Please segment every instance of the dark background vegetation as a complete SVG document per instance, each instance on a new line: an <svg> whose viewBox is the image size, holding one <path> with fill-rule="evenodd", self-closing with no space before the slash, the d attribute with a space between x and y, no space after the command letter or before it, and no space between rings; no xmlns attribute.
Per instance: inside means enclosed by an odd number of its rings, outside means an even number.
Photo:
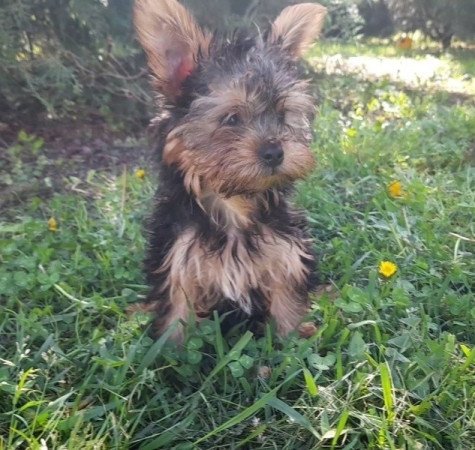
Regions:
<svg viewBox="0 0 475 450"><path fill-rule="evenodd" d="M0 132L16 134L20 128L33 129L40 124L50 124L58 121L69 124L78 121L104 125L115 130L131 131L144 126L150 116L152 104L143 55L134 38L131 18L132 0L2 0L0 6ZM349 39L364 36L387 36L395 33L419 30L439 42L442 50L449 48L454 38L469 39L475 35L475 0L320 0L330 9L324 35L329 38ZM217 29L251 22L260 23L266 22L292 0L186 0L204 25Z"/></svg>

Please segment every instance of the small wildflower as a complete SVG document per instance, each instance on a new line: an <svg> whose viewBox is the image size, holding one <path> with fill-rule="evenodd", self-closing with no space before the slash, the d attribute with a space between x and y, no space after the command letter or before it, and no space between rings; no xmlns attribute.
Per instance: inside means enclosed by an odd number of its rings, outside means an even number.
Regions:
<svg viewBox="0 0 475 450"><path fill-rule="evenodd" d="M260 419L258 417L254 416L251 420L252 426L255 427L259 426L260 422Z"/></svg>
<svg viewBox="0 0 475 450"><path fill-rule="evenodd" d="M394 198L397 198L402 197L405 195L402 184L400 181L394 181L389 184L388 189L389 195Z"/></svg>
<svg viewBox="0 0 475 450"><path fill-rule="evenodd" d="M55 218L53 217L52 217L47 221L49 231L56 232L58 229L58 224Z"/></svg>
<svg viewBox="0 0 475 450"><path fill-rule="evenodd" d="M135 172L135 176L140 179L144 179L146 174L145 170L143 169L137 169Z"/></svg>
<svg viewBox="0 0 475 450"><path fill-rule="evenodd" d="M379 265L379 273L386 278L390 278L391 277L397 272L398 268L396 264L392 262L388 261L381 261Z"/></svg>

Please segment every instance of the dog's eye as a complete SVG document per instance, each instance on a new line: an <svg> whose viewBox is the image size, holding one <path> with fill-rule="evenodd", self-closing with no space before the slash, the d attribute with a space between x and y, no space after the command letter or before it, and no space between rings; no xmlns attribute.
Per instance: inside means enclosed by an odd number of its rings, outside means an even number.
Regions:
<svg viewBox="0 0 475 450"><path fill-rule="evenodd" d="M225 116L222 120L222 124L228 126L235 126L239 124L240 122L240 118L238 114L236 113Z"/></svg>

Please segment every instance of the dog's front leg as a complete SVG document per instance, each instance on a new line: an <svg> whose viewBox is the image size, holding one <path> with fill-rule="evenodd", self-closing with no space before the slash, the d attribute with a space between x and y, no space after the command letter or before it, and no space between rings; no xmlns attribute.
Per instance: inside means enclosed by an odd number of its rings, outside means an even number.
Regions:
<svg viewBox="0 0 475 450"><path fill-rule="evenodd" d="M275 320L278 334L281 336L285 336L298 328L309 309L308 299L303 299L296 293L287 287L282 287L282 288L272 293L272 297L270 301L270 315Z"/></svg>
<svg viewBox="0 0 475 450"><path fill-rule="evenodd" d="M183 343L184 339L184 328L183 323L187 323L191 320L195 320L195 314L183 289L179 289L170 293L165 301L162 299L150 304L155 304L154 311L155 316L152 322L152 334L157 337L164 333L172 326L176 326L176 329L169 338L177 344Z"/></svg>

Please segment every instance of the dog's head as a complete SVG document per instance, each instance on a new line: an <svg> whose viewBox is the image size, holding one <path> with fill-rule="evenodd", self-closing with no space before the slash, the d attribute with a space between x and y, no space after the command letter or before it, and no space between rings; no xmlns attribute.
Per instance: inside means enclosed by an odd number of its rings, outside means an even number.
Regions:
<svg viewBox="0 0 475 450"><path fill-rule="evenodd" d="M175 109L178 119L173 129L168 134L163 151L163 163L177 167L183 174L187 188L198 194L204 187L225 196L258 193L274 187L282 186L306 175L313 168L314 160L309 148L314 110L313 99L309 93L307 83L302 77L299 61L304 51L320 32L326 12L325 8L317 4L307 3L286 7L265 32L251 34L238 32L227 38L220 38L201 28L187 10L175 0L135 0L135 23L140 41L146 52L153 79L154 86L169 108Z"/></svg>

